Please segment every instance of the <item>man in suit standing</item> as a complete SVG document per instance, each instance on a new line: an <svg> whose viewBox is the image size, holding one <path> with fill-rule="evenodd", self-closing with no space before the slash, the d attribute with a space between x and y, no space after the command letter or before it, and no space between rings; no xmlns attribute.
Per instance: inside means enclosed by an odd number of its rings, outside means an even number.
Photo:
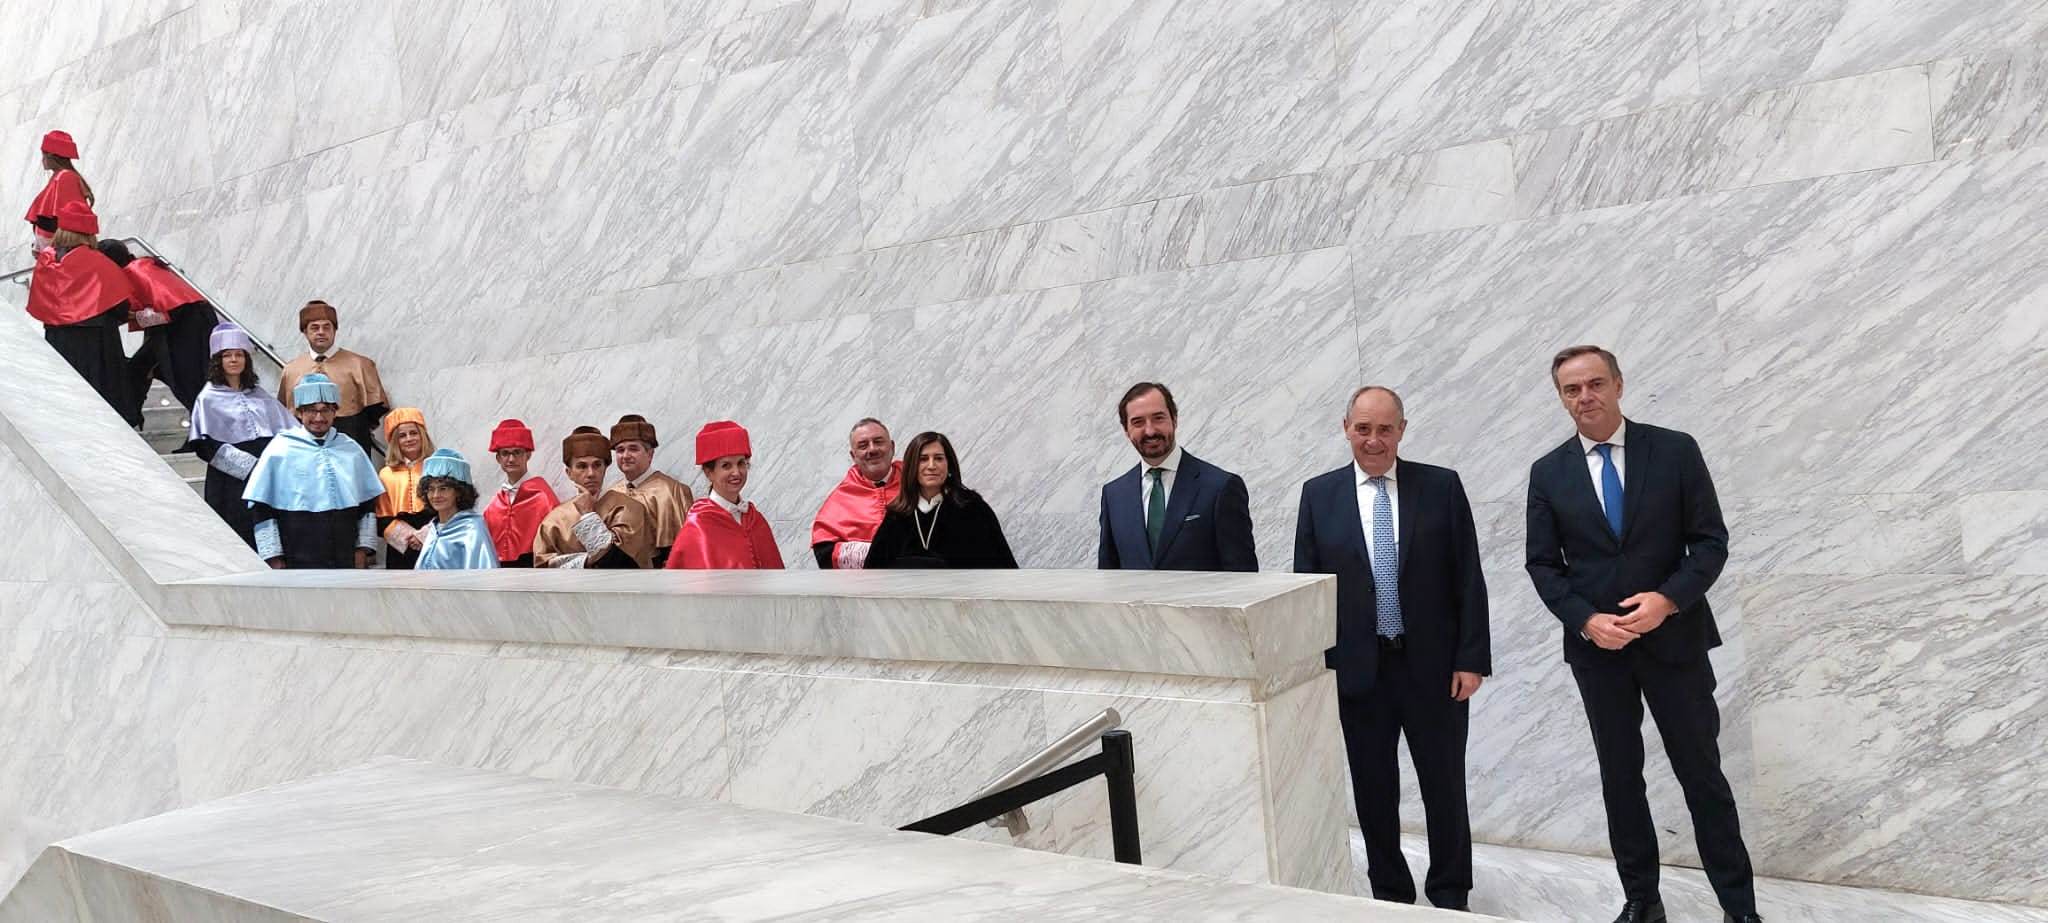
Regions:
<svg viewBox="0 0 2048 923"><path fill-rule="evenodd" d="M1563 653L1582 695L1596 750L1612 848L1626 901L1615 923L1661 923L1666 917L1657 888L1660 868L1656 832L1645 795L1642 715L1647 702L1690 810L1703 866L1729 921L1758 922L1750 859L1742 841L1733 794L1720 766L1715 678L1707 652L1721 642L1706 595L1727 559L1727 533L1711 478L1696 440L1684 433L1624 419L1620 407L1624 381L1614 354L1595 346L1573 346L1552 359L1553 383L1578 432L1532 465L1527 510L1526 567L1543 602L1563 624Z"/></svg>
<svg viewBox="0 0 2048 923"><path fill-rule="evenodd" d="M1416 887L1400 846L1397 740L1405 734L1415 767L1428 829L1430 861L1423 892L1436 907L1465 910L1472 885L1472 848L1465 787L1465 755L1470 699L1490 671L1488 604L1471 507L1455 470L1399 459L1397 452L1406 424L1401 398L1388 388L1370 386L1355 392L1342 421L1353 463L1309 480L1302 489L1293 570L1337 575L1337 645L1326 653L1326 664L1336 671L1341 722L1374 899L1413 904Z"/></svg>
<svg viewBox="0 0 2048 923"><path fill-rule="evenodd" d="M1176 443L1177 406L1165 384L1142 382L1129 388L1118 405L1119 421L1142 462L1102 488L1097 568L1251 572L1258 570L1246 487L1242 478L1184 452Z"/></svg>

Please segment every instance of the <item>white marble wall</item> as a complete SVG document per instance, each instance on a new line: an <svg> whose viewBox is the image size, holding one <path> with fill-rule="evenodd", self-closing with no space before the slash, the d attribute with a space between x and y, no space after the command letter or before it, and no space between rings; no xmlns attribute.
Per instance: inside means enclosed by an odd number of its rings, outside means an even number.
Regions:
<svg viewBox="0 0 2048 923"><path fill-rule="evenodd" d="M16 202L33 193L32 144L50 126L78 134L112 231L147 235L279 343L309 296L341 304L346 341L382 360L399 398L424 405L441 442L477 454L498 417L522 415L547 437L631 410L660 424L676 469L699 422L733 416L755 432L757 496L796 561L808 516L844 464L842 433L860 415L950 433L1031 566L1083 566L1090 560L1095 486L1133 461L1110 421L1122 385L1156 376L1178 389L1185 445L1248 476L1265 566L1284 569L1298 483L1345 458L1333 422L1348 391L1370 380L1401 388L1414 415L1406 455L1459 467L1478 502L1496 607L1496 676L1475 710L1473 802L1482 840L1604 850L1589 743L1546 616L1518 570L1525 466L1569 431L1547 391L1544 360L1560 345L1592 339L1622 354L1633 414L1701 437L1736 529L1730 571L1716 597L1731 643L1720 655L1728 753L1761 869L1775 873L2048 904L2039 854L1980 837L1953 806L1973 805L2024 831L2048 815L2015 795L2048 747L2024 722L2044 707L2040 685L1951 665L1931 630L2007 639L1996 655L2028 663L2044 643L2013 627L2040 588L2047 438L2034 410L2048 396L2045 185L2048 180L2048 4L2015 0L1563 0L1249 0L634 0L593 9L558 3L402 5L393 0L81 3L14 27L22 53L0 61L0 149L22 152L1 188ZM1652 779L1673 856L1690 853L1682 806L1666 774ZM1820 723L1837 750L1809 753Z"/></svg>

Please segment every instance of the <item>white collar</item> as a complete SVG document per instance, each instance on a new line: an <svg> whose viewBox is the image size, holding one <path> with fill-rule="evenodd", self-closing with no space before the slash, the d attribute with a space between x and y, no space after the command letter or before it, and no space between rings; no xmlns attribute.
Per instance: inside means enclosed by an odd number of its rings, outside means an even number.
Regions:
<svg viewBox="0 0 2048 923"><path fill-rule="evenodd" d="M323 356L330 360L334 358L339 352L343 351L343 346L339 343L338 336L334 343L329 349L324 352L318 352L313 350L309 347L304 356L310 360L316 357Z"/></svg>
<svg viewBox="0 0 2048 923"><path fill-rule="evenodd" d="M1624 418L1609 439L1605 440L1604 444L1626 448L1625 435L1628 421ZM1594 441L1580 433L1578 437L1584 454L1591 455L1596 451L1597 446L1604 443Z"/></svg>
<svg viewBox="0 0 2048 923"><path fill-rule="evenodd" d="M1149 478L1151 469L1156 468L1168 473L1176 473L1183 460L1183 449L1177 445L1158 465L1153 465L1141 458L1141 466L1144 476Z"/></svg>
<svg viewBox="0 0 2048 923"><path fill-rule="evenodd" d="M737 504L729 502L714 490L707 492L710 498L722 508L736 516L743 516L752 506L744 497Z"/></svg>
<svg viewBox="0 0 2048 923"><path fill-rule="evenodd" d="M1353 466L1356 483L1361 486L1368 484L1373 476L1364 471L1354 458ZM1390 482L1397 481L1397 473L1399 464L1398 455L1395 464L1389 468L1383 476Z"/></svg>
<svg viewBox="0 0 2048 923"><path fill-rule="evenodd" d="M917 502L917 507L919 512L929 513L943 503L945 496L943 492L933 497L928 498L920 496Z"/></svg>
<svg viewBox="0 0 2048 923"><path fill-rule="evenodd" d="M660 473L659 470L650 466L638 479L627 478L626 483L633 488L637 488L641 486L655 475Z"/></svg>

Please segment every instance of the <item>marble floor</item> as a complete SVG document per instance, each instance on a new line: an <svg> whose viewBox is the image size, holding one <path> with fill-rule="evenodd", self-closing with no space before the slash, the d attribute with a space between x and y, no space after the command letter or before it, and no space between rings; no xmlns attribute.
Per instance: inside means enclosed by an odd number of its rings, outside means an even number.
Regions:
<svg viewBox="0 0 2048 923"><path fill-rule="evenodd" d="M1473 911L1539 923L1606 923L1619 908L1620 895L1610 859L1480 844L1475 847L1475 888L1471 902ZM1758 883L1759 913L1770 923L2048 923L2048 909L1973 902L1905 893L1762 878ZM1671 923L1717 923L1722 917L1703 874L1693 869L1666 867L1661 888ZM1426 841L1421 835L1408 835L1402 845L1418 881L1427 867ZM1356 827L1350 830L1358 893L1368 893L1362 840Z"/></svg>

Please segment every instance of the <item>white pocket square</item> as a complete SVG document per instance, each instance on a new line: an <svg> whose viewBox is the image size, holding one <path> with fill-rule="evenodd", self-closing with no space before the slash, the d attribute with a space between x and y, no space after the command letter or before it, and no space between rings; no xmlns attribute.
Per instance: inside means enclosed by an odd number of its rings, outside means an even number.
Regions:
<svg viewBox="0 0 2048 923"><path fill-rule="evenodd" d="M1184 522L1191 522L1201 518L1201 514L1192 514L1184 518Z"/></svg>

